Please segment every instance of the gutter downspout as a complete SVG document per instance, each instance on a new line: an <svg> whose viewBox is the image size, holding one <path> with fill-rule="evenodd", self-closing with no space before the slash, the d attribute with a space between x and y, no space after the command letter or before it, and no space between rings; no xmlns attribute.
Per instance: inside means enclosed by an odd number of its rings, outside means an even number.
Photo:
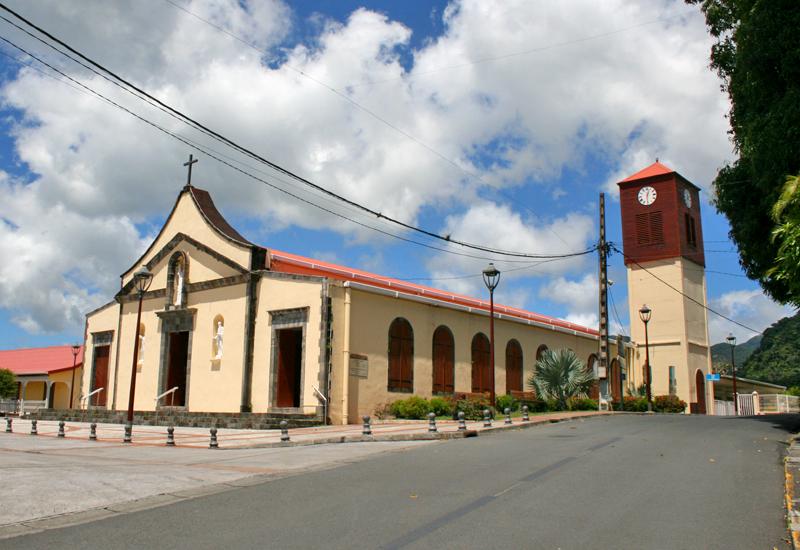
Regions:
<svg viewBox="0 0 800 550"><path fill-rule="evenodd" d="M345 286L344 315L343 340L343 361L342 402L342 423L346 425L349 424L349 371L350 339L351 313L351 287Z"/></svg>

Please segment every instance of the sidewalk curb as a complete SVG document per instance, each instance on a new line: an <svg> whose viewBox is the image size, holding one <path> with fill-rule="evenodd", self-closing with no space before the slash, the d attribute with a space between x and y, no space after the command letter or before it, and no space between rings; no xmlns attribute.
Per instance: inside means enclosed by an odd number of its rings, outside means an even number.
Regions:
<svg viewBox="0 0 800 550"><path fill-rule="evenodd" d="M784 460L785 486L785 501L786 509L787 527L790 532L793 548L796 550L800 550L800 508L800 503L797 498L798 490L796 487L800 482L800 434L789 437L788 446Z"/></svg>

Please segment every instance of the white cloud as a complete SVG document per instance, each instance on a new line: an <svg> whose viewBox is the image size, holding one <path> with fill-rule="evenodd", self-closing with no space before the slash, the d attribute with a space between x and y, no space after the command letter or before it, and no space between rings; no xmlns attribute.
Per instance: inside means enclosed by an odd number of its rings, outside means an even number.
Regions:
<svg viewBox="0 0 800 550"><path fill-rule="evenodd" d="M780 319L794 314L795 310L791 307L780 305L769 298L759 289L730 291L710 300L709 307L745 325L761 332ZM709 312L708 316L709 328L709 336L712 343L723 342L729 333L733 333L737 338L739 342L744 342L756 335L752 332Z"/></svg>
<svg viewBox="0 0 800 550"><path fill-rule="evenodd" d="M564 319L583 326L596 328L598 324L598 283L596 274L590 273L577 280L570 280L564 277L559 277L551 281L540 289L539 295L553 302L565 305L568 312Z"/></svg>
<svg viewBox="0 0 800 550"><path fill-rule="evenodd" d="M529 220L510 207L484 203L479 197L487 183L496 186L534 186L565 171L585 172L586 153L631 171L658 153L698 185L707 182L729 149L723 115L727 105L707 64L710 41L697 8L673 2L641 4L625 0L556 3L464 1L452 3L443 13L445 33L412 52L414 64L407 72L399 62L398 51L408 51L411 30L381 14L359 8L342 24L319 18L318 34L286 51L280 49L292 31L292 10L281 1L191 0L182 6L268 51L264 56L166 3L52 2L13 2L15 9L175 106L240 143L321 184L388 215L415 223L423 210L441 213L442 231L463 240L517 250L553 252L586 248L593 224L574 200L565 210ZM9 184L1 188L20 208L9 217L17 227L0 229L4 252L24 257L27 268L0 278L0 306L14 311L21 325L38 331L80 325L81 314L101 296L110 297L115 276L130 263L141 243L134 225L165 213L184 181L181 165L189 148L89 96L26 69L6 82L0 93L3 104L24 114L12 131L18 159L33 171L36 183L16 189ZM335 217L324 215L202 157L194 175L197 185L209 189L226 213L236 212L260 220L267 229L296 225L332 229L380 249L380 239ZM212 142L73 65L58 60L74 77L180 134L208 145ZM433 257L428 266L433 277L480 271L486 261ZM331 86L479 178L473 178L308 77L300 76L299 70ZM563 276L589 265L580 259L537 266L540 276ZM480 280L449 283L454 290L480 294ZM589 173L581 186L594 192L607 178ZM280 181L267 169L268 179L308 198L320 196ZM498 290L513 301L527 300L512 284ZM337 205L334 209L375 225L381 222ZM516 264L501 264L506 282L526 273L510 271ZM11 37L38 52L43 48L15 33ZM582 37L625 29L623 33L582 41Z"/></svg>

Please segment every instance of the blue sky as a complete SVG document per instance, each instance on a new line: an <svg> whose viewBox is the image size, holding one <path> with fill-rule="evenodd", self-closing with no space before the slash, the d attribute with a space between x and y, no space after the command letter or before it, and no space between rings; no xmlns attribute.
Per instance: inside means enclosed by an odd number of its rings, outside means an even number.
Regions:
<svg viewBox="0 0 800 550"><path fill-rule="evenodd" d="M758 330L791 312L770 301L741 273L726 222L709 203L713 175L732 155L724 116L729 105L708 65L710 41L697 8L669 1L547 2L250 2L230 0L155 0L151 3L15 2L14 8L82 51L223 134L315 182L382 212L454 238L500 248L551 254L584 249L596 242L598 192L607 192L608 239L622 244L615 182L659 159L701 187L710 304ZM248 238L263 245L476 295L485 293L478 275L488 259L468 259L401 242L324 214L237 173L86 94L9 46L0 60L2 106L0 240L0 348L61 344L82 339L84 313L111 299L119 279L160 227L185 179L183 163L190 152L201 158L194 171L195 184L211 191L221 210ZM596 323L596 258L591 257L525 268L498 256L495 263L506 273L497 292L499 301L589 325ZM250 172L347 216L409 238L418 237L321 199L180 125L5 25L0 35L43 57L83 84L188 138L216 149ZM612 255L610 269L616 306L627 332L628 313L623 259ZM749 333L720 319L710 319L712 339L718 340L731 330L744 340Z"/></svg>

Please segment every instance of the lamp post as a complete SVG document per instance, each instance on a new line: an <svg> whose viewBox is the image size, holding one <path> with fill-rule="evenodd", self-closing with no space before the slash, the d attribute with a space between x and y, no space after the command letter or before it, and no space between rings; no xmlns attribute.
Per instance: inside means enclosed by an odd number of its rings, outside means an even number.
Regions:
<svg viewBox="0 0 800 550"><path fill-rule="evenodd" d="M651 376L651 369L649 359L649 349L648 328L648 324L651 318L652 310L645 304L640 308L639 313L640 318L644 324L645 332L645 355L646 377L646 396L648 404L648 412L652 412Z"/></svg>
<svg viewBox="0 0 800 550"><path fill-rule="evenodd" d="M732 366L733 386L733 394L734 400L735 414L737 417L739 413L738 402L737 383L736 372L735 359L734 355L736 343L736 337L730 332L726 339L726 341L731 345L731 362Z"/></svg>
<svg viewBox="0 0 800 550"><path fill-rule="evenodd" d="M495 356L494 333L494 318L493 293L499 282L500 278L500 271L498 271L492 262L483 271L483 280L490 293L490 354L491 376L491 382L490 393L492 406L495 406L496 393L495 390Z"/></svg>
<svg viewBox="0 0 800 550"><path fill-rule="evenodd" d="M138 293L138 308L133 353L129 398L127 416L127 421L129 425L133 423L133 418L136 378L136 369L138 360L139 344L139 335L141 316L143 297L152 282L153 274L143 265L139 270L134 273L133 278L134 285Z"/></svg>
<svg viewBox="0 0 800 550"><path fill-rule="evenodd" d="M72 409L73 407L74 387L75 383L75 378L76 360L80 350L80 344L72 344L73 363L71 381L70 391L69 408Z"/></svg>

